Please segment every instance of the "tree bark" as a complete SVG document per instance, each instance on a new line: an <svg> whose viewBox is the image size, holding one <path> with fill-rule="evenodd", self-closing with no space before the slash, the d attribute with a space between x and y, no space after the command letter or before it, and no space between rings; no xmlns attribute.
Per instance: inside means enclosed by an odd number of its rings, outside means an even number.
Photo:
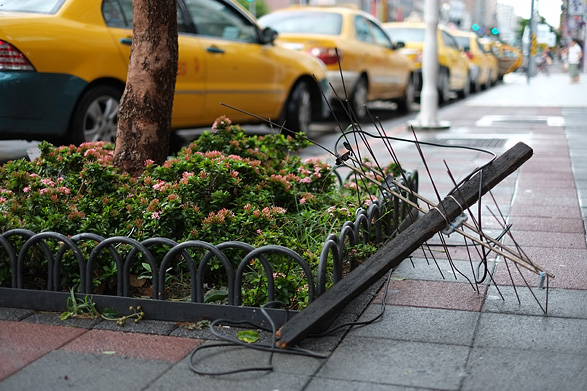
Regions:
<svg viewBox="0 0 587 391"><path fill-rule="evenodd" d="M138 176L143 172L146 160L152 160L158 164L162 164L168 156L171 125L171 118L177 70L178 53L177 0L133 0L133 35L126 87L122 97L118 117L117 138L114 157L114 165L122 170L134 176Z"/></svg>

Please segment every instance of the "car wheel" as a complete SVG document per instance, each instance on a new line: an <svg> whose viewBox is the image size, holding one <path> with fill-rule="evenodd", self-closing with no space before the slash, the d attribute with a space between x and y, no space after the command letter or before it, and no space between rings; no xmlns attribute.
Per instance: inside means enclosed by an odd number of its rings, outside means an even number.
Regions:
<svg viewBox="0 0 587 391"><path fill-rule="evenodd" d="M85 92L79 101L72 116L68 137L70 143L78 145L84 142L101 141L115 142L116 137L118 112L122 91L114 86L101 85L92 88Z"/></svg>
<svg viewBox="0 0 587 391"><path fill-rule="evenodd" d="M366 106L368 94L368 88L367 81L365 77L361 77L358 81L353 92L351 103L352 114L360 121L367 117L367 110Z"/></svg>
<svg viewBox="0 0 587 391"><path fill-rule="evenodd" d="M488 89L490 88L492 84L493 76L491 70L490 70L487 77L486 82L484 86L484 89Z"/></svg>
<svg viewBox="0 0 587 391"><path fill-rule="evenodd" d="M470 95L471 87L471 83L470 74L467 74L467 76L464 84L463 89L458 91L458 97L461 98L465 98Z"/></svg>
<svg viewBox="0 0 587 391"><path fill-rule="evenodd" d="M303 81L297 82L292 91L286 104L285 117L285 127L288 129L282 129L282 133L286 135L293 135L299 132L306 133L309 131L312 116L311 93L307 82Z"/></svg>
<svg viewBox="0 0 587 391"><path fill-rule="evenodd" d="M438 94L439 102L441 104L450 101L450 83L448 71L446 69L442 69L439 74Z"/></svg>
<svg viewBox="0 0 587 391"><path fill-rule="evenodd" d="M415 84L414 76L410 75L403 95L401 99L397 101L398 111L405 113L410 113L411 107L415 100L416 87Z"/></svg>
<svg viewBox="0 0 587 391"><path fill-rule="evenodd" d="M479 75L478 74L476 79L471 81L471 85L470 92L477 92L481 91L482 87L482 86Z"/></svg>

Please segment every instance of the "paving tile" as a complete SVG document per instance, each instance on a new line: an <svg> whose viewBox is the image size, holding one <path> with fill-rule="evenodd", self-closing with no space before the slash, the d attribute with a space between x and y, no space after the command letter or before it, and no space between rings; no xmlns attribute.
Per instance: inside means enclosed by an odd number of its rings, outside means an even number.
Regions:
<svg viewBox="0 0 587 391"><path fill-rule="evenodd" d="M478 312L446 310L401 306L385 306L382 314L382 305L375 304L368 307L359 321L365 322L374 319L380 315L375 322L359 327L355 327L349 332L349 336L357 336L408 341L438 343L448 343L455 345L472 346L475 330L479 316Z"/></svg>
<svg viewBox="0 0 587 391"><path fill-rule="evenodd" d="M24 322L0 321L0 380L3 379L53 350L84 334L87 330L81 329L28 323Z"/></svg>
<svg viewBox="0 0 587 391"><path fill-rule="evenodd" d="M498 286L499 290L494 286L490 286L482 310L484 312L534 315L539 316L551 316L563 318L568 318L587 319L587 290L553 289L539 289L535 287L527 288L518 287L516 291L510 286Z"/></svg>
<svg viewBox="0 0 587 391"><path fill-rule="evenodd" d="M304 391L344 390L347 391L426 391L431 390L427 388L409 387L399 385L383 384L378 384L373 382L351 381L346 381L328 378L313 377L309 384L304 389Z"/></svg>
<svg viewBox="0 0 587 391"><path fill-rule="evenodd" d="M514 233L518 231L537 231L563 233L585 233L584 222L582 218L575 218L571 219L567 218L539 217L519 216L513 216L508 220L512 225L512 230Z"/></svg>
<svg viewBox="0 0 587 391"><path fill-rule="evenodd" d="M217 376L199 374L192 371L190 365L201 373L209 373L244 369L252 366L263 367L267 365L269 353L238 347L219 347L199 351L190 363L190 356L183 360L150 385L146 390L185 390L192 389L212 391L240 390L245 391L272 390L302 390L323 362L323 360L297 356L287 355L280 353L274 355L273 359L274 371L262 371L242 372Z"/></svg>
<svg viewBox="0 0 587 391"><path fill-rule="evenodd" d="M119 326L116 321L105 321L98 324L93 328L97 329L128 332L150 334L161 335L170 335L178 326L176 322L161 321L146 319L141 320L136 324L132 318L127 320L123 326Z"/></svg>
<svg viewBox="0 0 587 391"><path fill-rule="evenodd" d="M404 281L391 281L385 303L389 305L398 305L422 307L459 310L468 311L480 311L485 295L487 286L479 286L479 293L477 293L469 283L426 281L406 280ZM383 296L383 291L378 296L374 301L376 303L381 300Z"/></svg>
<svg viewBox="0 0 587 391"><path fill-rule="evenodd" d="M451 265L448 260L436 256L436 262L432 259L416 258L404 260L394 271L392 275L392 279L401 281L406 280L446 281L451 282L457 281L461 282L474 281L474 276L481 270L479 267L479 261L475 260L472 265L470 261L463 261L453 260ZM494 262L490 260L490 268Z"/></svg>
<svg viewBox="0 0 587 391"><path fill-rule="evenodd" d="M385 385L405 386L449 390L459 390L462 379L466 375L464 371L469 351L468 347L452 345L386 340L363 337L349 337L345 339L320 370L315 377L329 379L335 379L353 382L373 382Z"/></svg>
<svg viewBox="0 0 587 391"><path fill-rule="evenodd" d="M5 390L32 391L61 391L67 389L83 391L110 390L121 390L136 391L143 390L153 381L170 369L171 363L162 361L150 360L137 360L108 355L98 355L68 352L56 349L0 383L0 389Z"/></svg>
<svg viewBox="0 0 587 391"><path fill-rule="evenodd" d="M63 351L97 354L113 355L124 357L176 362L182 359L191 351L202 342L196 339L133 333L117 332L105 330L91 330L80 337L61 348Z"/></svg>
<svg viewBox="0 0 587 391"><path fill-rule="evenodd" d="M518 205L514 202L510 212L512 216L546 217L559 218L574 219L581 218L581 215L578 206L560 206L555 204L548 206L542 206L538 207L533 205Z"/></svg>
<svg viewBox="0 0 587 391"><path fill-rule="evenodd" d="M550 288L583 289L587 289L587 250L583 249L549 248L525 247L524 252L531 261L545 270L553 274L555 278L550 278L548 282ZM526 282L532 286L537 286L539 279L538 275L524 268L517 268L513 262L509 261L506 264L503 259L498 262L495 275L495 280L498 284L505 285L511 285L513 279L513 283L517 286L526 286Z"/></svg>
<svg viewBox="0 0 587 391"><path fill-rule="evenodd" d="M0 320L7 320L18 321L30 316L35 313L33 310L14 308L4 307L0 307Z"/></svg>
<svg viewBox="0 0 587 391"><path fill-rule="evenodd" d="M501 348L474 348L469 359L466 370L467 374L461 389L465 391L482 391L489 390L512 391L532 391L543 390L574 391L586 389L587 383L587 355L566 354L553 352L548 353L532 351Z"/></svg>
<svg viewBox="0 0 587 391"><path fill-rule="evenodd" d="M513 244L513 240L524 249L528 247L554 248L569 249L578 249L583 250L587 249L587 246L584 233L553 232L527 231L516 230L516 231L512 233L513 239L507 236L504 242L506 245L511 247Z"/></svg>
<svg viewBox="0 0 587 391"><path fill-rule="evenodd" d="M587 354L587 319L573 319L548 316L533 316L514 314L500 314L483 312L480 317L474 344L475 347L495 347L522 350L531 350L544 352L549 354L554 352L576 354Z"/></svg>

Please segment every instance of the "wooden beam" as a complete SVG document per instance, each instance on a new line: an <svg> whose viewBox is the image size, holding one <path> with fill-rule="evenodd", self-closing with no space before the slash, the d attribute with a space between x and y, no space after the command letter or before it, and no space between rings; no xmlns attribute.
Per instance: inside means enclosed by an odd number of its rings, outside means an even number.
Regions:
<svg viewBox="0 0 587 391"><path fill-rule="evenodd" d="M533 152L531 148L523 143L518 143L480 171L463 184L459 190L450 197L446 197L436 208L431 210L386 244L367 260L311 303L308 307L284 324L278 333L278 346L284 348L295 345L308 335L320 329L321 324L328 322L335 316L351 301L386 274L390 270L398 265L419 247L447 225L447 220L452 221L462 212L461 207L466 209L478 201L481 195L485 194L517 169L532 156Z"/></svg>

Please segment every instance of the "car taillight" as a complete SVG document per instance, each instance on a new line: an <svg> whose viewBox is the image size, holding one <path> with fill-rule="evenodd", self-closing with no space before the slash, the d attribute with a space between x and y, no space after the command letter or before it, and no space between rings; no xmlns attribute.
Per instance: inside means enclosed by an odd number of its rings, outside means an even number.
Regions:
<svg viewBox="0 0 587 391"><path fill-rule="evenodd" d="M315 57L319 58L325 65L330 65L337 64L340 58L342 61L342 52L334 48L316 47L308 49L308 52Z"/></svg>
<svg viewBox="0 0 587 391"><path fill-rule="evenodd" d="M35 69L32 65L21 52L7 42L0 40L0 71L14 70L23 71L32 71Z"/></svg>

